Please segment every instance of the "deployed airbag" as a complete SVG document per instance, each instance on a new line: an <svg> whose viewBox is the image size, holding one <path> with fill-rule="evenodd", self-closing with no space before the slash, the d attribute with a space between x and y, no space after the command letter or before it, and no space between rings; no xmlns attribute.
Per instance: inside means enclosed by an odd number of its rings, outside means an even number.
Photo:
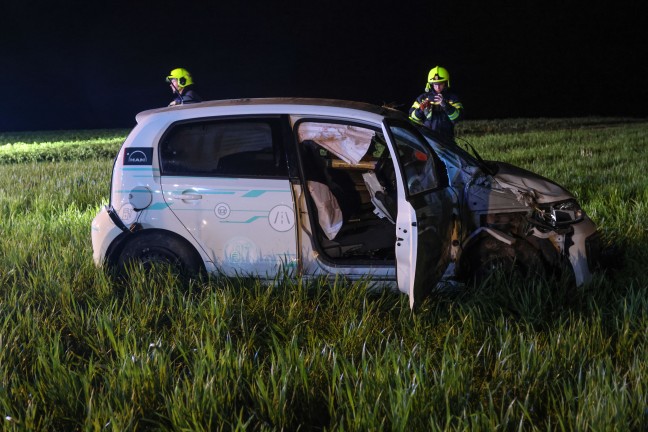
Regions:
<svg viewBox="0 0 648 432"><path fill-rule="evenodd" d="M343 222L343 215L337 200L329 188L329 187L321 183L313 181L308 181L308 188L312 198L317 208L318 221L327 238L332 241L335 238L342 226Z"/></svg>
<svg viewBox="0 0 648 432"><path fill-rule="evenodd" d="M338 157L348 163L353 164L357 164L367 152L375 132L369 129L349 125L325 123L309 123L300 124L299 131L299 141L311 140L333 153Z"/></svg>

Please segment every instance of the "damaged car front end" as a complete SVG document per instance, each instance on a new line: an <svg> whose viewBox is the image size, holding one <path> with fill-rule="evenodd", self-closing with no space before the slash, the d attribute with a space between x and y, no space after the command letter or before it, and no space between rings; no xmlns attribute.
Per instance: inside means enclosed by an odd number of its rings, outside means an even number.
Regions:
<svg viewBox="0 0 648 432"><path fill-rule="evenodd" d="M564 270L571 270L575 284L579 286L591 280L593 273L599 265L601 250L601 238L596 226L581 207L572 193L556 183L535 173L504 162L484 161L473 148L471 154L454 143L442 140L433 133L421 128L421 132L446 164L451 183L456 191L463 236L459 239L460 245L455 276L462 280L470 276L485 277L497 268L506 267L521 269L527 274L564 274Z"/></svg>

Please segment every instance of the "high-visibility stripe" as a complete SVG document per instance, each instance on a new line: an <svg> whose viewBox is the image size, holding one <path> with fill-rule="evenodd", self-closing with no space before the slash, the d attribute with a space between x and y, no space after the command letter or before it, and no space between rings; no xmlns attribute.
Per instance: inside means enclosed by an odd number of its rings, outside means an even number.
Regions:
<svg viewBox="0 0 648 432"><path fill-rule="evenodd" d="M422 121L425 119L423 118L425 117L421 118L417 115L417 111L415 110L411 112L410 117L418 121Z"/></svg>
<svg viewBox="0 0 648 432"><path fill-rule="evenodd" d="M453 121L457 120L460 116L460 110L464 108L463 107L461 103L457 102L450 102L450 104L454 109L452 113L448 114L449 120Z"/></svg>
<svg viewBox="0 0 648 432"><path fill-rule="evenodd" d="M412 115L409 116L410 120L411 120L418 124L423 125L423 122L417 118Z"/></svg>

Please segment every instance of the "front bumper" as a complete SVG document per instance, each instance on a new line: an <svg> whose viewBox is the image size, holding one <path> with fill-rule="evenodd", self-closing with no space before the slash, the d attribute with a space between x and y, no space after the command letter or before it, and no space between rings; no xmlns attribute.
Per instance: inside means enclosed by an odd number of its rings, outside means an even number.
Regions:
<svg viewBox="0 0 648 432"><path fill-rule="evenodd" d="M600 259L601 248L600 235L594 223L588 218L586 218L582 221L573 225L574 232L571 236L571 244L568 249L568 257L574 272L576 285L579 286L591 281L594 271L597 267Z"/></svg>

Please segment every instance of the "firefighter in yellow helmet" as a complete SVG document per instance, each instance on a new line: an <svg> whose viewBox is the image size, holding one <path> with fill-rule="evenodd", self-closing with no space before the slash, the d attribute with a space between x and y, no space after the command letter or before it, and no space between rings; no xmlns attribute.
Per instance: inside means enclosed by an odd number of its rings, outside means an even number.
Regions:
<svg viewBox="0 0 648 432"><path fill-rule="evenodd" d="M194 91L193 86L194 83L190 74L185 68L176 68L171 71L169 76L165 79L169 83L175 97L175 99L168 105L171 106L194 103L202 101L201 97Z"/></svg>
<svg viewBox="0 0 648 432"><path fill-rule="evenodd" d="M463 106L455 94L449 91L450 83L450 76L447 70L439 65L430 70L424 93L417 97L409 111L410 119L440 133L450 138L454 138L454 125L462 118L463 110Z"/></svg>

